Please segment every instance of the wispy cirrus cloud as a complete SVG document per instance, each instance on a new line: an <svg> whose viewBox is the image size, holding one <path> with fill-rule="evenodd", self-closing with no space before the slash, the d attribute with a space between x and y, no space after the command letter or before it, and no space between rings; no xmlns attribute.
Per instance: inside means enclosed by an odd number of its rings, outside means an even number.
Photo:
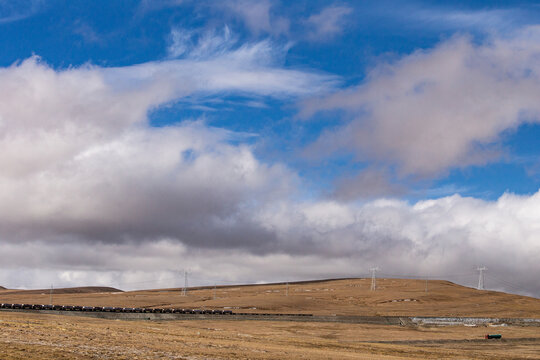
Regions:
<svg viewBox="0 0 540 360"><path fill-rule="evenodd" d="M259 35L263 33L277 35L288 33L290 25L290 20L285 16L272 12L275 2L270 0L263 0L255 2L244 0L228 0L221 3L220 7L234 16L240 19L254 35Z"/></svg>
<svg viewBox="0 0 540 360"><path fill-rule="evenodd" d="M45 3L45 0L28 0L16 1L2 0L0 3L0 24L4 24L22 20L32 16L41 10Z"/></svg>

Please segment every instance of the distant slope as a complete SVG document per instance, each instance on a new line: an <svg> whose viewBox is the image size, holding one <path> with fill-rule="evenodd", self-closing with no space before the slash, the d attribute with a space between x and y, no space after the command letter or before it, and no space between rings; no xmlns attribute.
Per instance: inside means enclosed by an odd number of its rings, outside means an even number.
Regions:
<svg viewBox="0 0 540 360"><path fill-rule="evenodd" d="M377 279L376 291L371 291L371 279L361 278L327 280L236 286L221 286L201 288L190 288L184 297L182 289L145 290L124 292L113 288L93 287L62 289L54 289L53 304L72 305L133 307L167 307L201 309L230 309L236 312L287 313L309 313L319 315L343 315L366 316L380 315L389 316L456 316L518 318L540 318L540 299L487 290L482 291L441 280ZM42 290L5 290L0 293L0 302L13 303L48 303L50 289Z"/></svg>
<svg viewBox="0 0 540 360"><path fill-rule="evenodd" d="M53 289L53 294L57 295L62 294L81 294L104 293L109 293L122 292L122 290L110 287L105 287L90 286L86 287L63 288ZM13 295L26 295L50 293L51 289L25 290L19 290L15 289L13 290L9 290L6 294Z"/></svg>
<svg viewBox="0 0 540 360"><path fill-rule="evenodd" d="M6 290L6 288L2 286L0 286L0 290Z"/></svg>

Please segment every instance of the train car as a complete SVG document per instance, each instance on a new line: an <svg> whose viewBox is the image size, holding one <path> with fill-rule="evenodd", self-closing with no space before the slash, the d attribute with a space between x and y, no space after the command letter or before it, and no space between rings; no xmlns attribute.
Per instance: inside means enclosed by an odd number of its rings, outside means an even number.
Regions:
<svg viewBox="0 0 540 360"><path fill-rule="evenodd" d="M113 312L114 310L114 308L112 307L103 307L102 310L104 312Z"/></svg>

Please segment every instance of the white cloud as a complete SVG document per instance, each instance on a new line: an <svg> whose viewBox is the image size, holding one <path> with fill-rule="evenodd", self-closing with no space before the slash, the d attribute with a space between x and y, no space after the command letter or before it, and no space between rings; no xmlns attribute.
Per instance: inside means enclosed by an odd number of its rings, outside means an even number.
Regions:
<svg viewBox="0 0 540 360"><path fill-rule="evenodd" d="M268 0L251 1L247 0L230 0L222 3L222 7L229 11L234 15L242 20L250 31L255 35L263 33L275 35L286 34L289 30L290 23L288 19L284 17L272 14L272 1Z"/></svg>
<svg viewBox="0 0 540 360"><path fill-rule="evenodd" d="M411 205L401 201L382 199L363 204L345 204L333 201L319 201L307 203L282 203L268 208L259 215L259 220L262 225L277 232L278 238L285 242L282 246L288 252L302 256L309 255L320 256L321 262L341 259L344 263L333 270L333 274L345 275L357 272L365 275L370 265L377 264L388 274L446 275L452 280L473 285L475 280L475 267L486 264L495 278L508 279L521 278L522 291L538 296L540 289L535 279L540 268L536 260L540 253L540 244L537 240L540 233L540 226L537 220L540 215L540 192L530 196L504 195L492 202L471 198L463 198L458 195L432 200L421 201ZM497 288L505 288L504 284L492 281L490 285ZM466 274L468 278L454 278L449 274ZM354 268L348 267L355 263Z"/></svg>
<svg viewBox="0 0 540 360"><path fill-rule="evenodd" d="M480 45L473 43L467 36L458 36L444 42L432 49L417 51L392 64L381 64L368 73L365 81L357 87L341 91L329 97L304 104L301 115L308 117L316 111L342 109L354 116L353 120L336 131L324 134L310 150L317 155L332 149L349 149L354 151L360 159L377 161L383 164L397 165L402 174L433 176L452 168L481 164L494 160L501 154L498 145L502 133L513 130L527 122L538 122L540 109L538 98L540 91L540 68L537 59L540 54L540 32L538 28L530 28L511 38L494 38Z"/></svg>
<svg viewBox="0 0 540 360"><path fill-rule="evenodd" d="M215 30L199 31L177 28L173 28L170 35L170 44L168 48L168 53L170 58L177 58L183 56L193 59L209 59L223 54L232 50L237 43L237 39L233 36L229 27L225 26L221 34Z"/></svg>
<svg viewBox="0 0 540 360"><path fill-rule="evenodd" d="M40 11L44 4L44 0L22 0L16 1L0 0L0 24L10 23L28 18Z"/></svg>
<svg viewBox="0 0 540 360"><path fill-rule="evenodd" d="M410 20L423 26L432 26L437 28L458 29L461 31L464 29L473 29L483 31L496 31L500 33L503 31L512 31L513 28L518 28L523 26L523 20L527 18L526 10L518 8L467 10L460 10L445 8L429 8L424 7L420 8L408 9L411 16ZM395 16L402 17L403 13L397 14Z"/></svg>
<svg viewBox="0 0 540 360"><path fill-rule="evenodd" d="M106 81L114 87L128 89L133 86L144 87L153 87L152 92L159 104L163 98L177 98L195 93L205 94L233 91L252 96L298 97L316 93L327 92L337 84L339 78L330 75L310 73L298 70L282 68L278 60L285 49L273 45L269 40L233 47L234 43L225 33L224 37L204 34L197 44L186 53L182 59L146 63L122 68L107 68L102 70Z"/></svg>
<svg viewBox="0 0 540 360"><path fill-rule="evenodd" d="M312 40L319 40L328 39L339 34L343 31L346 22L345 17L354 11L352 8L344 6L330 6L323 9L320 13L311 15L310 17L306 19L306 23L311 31L308 36Z"/></svg>

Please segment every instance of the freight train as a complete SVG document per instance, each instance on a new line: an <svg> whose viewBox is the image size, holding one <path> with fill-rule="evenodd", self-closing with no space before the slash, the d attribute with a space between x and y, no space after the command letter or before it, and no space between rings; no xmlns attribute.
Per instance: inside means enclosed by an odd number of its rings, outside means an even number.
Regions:
<svg viewBox="0 0 540 360"><path fill-rule="evenodd" d="M123 313L164 313L187 314L231 315L260 316L314 316L311 314L294 314L272 313L239 313L228 310L193 309L175 308L162 308L118 307L85 306L69 305L55 305L33 304L20 304L0 303L0 309L31 310L71 311L88 312L100 312Z"/></svg>
<svg viewBox="0 0 540 360"><path fill-rule="evenodd" d="M167 313L190 314L206 314L229 315L233 314L232 310L213 310L205 309L207 310L172 308L148 308L116 307L87 306L57 305L29 304L18 304L0 303L0 309L40 310L69 311L94 312L112 312L135 313Z"/></svg>

